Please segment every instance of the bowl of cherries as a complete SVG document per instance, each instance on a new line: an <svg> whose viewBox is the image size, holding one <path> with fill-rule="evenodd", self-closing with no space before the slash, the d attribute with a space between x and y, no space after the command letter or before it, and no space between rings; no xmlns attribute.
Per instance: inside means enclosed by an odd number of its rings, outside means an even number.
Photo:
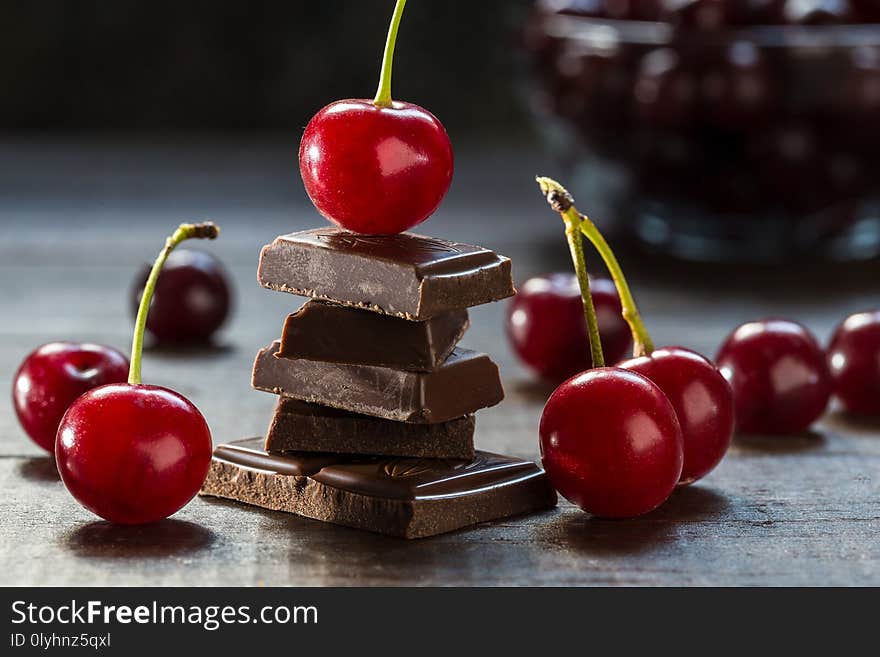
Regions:
<svg viewBox="0 0 880 657"><path fill-rule="evenodd" d="M880 2L869 0L540 0L526 25L525 38L536 82L530 99L547 136L581 188L590 189L590 181L605 194L603 205L647 247L689 259L758 259L768 261L819 254L841 259L868 258L880 253L880 33Z"/></svg>

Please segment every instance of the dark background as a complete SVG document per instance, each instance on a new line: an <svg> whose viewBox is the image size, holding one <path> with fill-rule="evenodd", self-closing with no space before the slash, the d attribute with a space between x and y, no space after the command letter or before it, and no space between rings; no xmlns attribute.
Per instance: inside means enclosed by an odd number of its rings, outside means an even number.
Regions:
<svg viewBox="0 0 880 657"><path fill-rule="evenodd" d="M4 0L0 5L0 129L7 131L164 131L241 132L301 129L316 110L336 98L374 96L386 31L395 0L225 0L176 2L168 0ZM439 116L453 136L494 137L528 126L516 87L522 76L518 47L519 26L530 0L412 0L407 6L398 43L395 70L395 97L424 105Z"/></svg>

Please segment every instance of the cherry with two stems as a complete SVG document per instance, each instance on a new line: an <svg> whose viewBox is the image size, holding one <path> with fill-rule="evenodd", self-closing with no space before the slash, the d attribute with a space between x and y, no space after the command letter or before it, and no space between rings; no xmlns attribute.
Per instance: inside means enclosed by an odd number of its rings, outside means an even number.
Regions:
<svg viewBox="0 0 880 657"><path fill-rule="evenodd" d="M623 310L623 316L631 330L633 338L633 358L618 364L622 368L639 373L654 382L665 394L675 411L684 439L684 463L679 484L687 485L707 475L722 459L731 443L735 421L733 397L730 387L716 367L702 355L680 346L670 346L656 349L639 312L623 272L612 250L594 223L586 216L578 212L569 193L559 183L547 178L538 178L539 183L546 196L551 194L568 200L557 208L568 224L575 226L594 246L602 258L617 288Z"/></svg>
<svg viewBox="0 0 880 657"><path fill-rule="evenodd" d="M579 218L571 212L574 202L560 186L550 187L541 182L542 190L550 203L563 217L566 235L582 296L584 317L588 331L593 368L564 381L551 395L542 414L539 431L542 463L552 484L562 495L585 511L601 517L623 518L646 514L667 500L680 478L683 460L683 440L680 426L673 407L659 387L640 374L620 368L605 367L597 320L585 264Z"/></svg>
<svg viewBox="0 0 880 657"><path fill-rule="evenodd" d="M337 101L323 108L312 118L303 135L299 153L300 172L308 195L320 213L331 222L354 232L370 234L396 234L420 224L438 208L450 185L453 173L453 152L449 138L441 122L427 110L417 105L391 100L392 65L398 30L406 0L397 0L387 38L378 90L374 99L351 99Z"/></svg>
<svg viewBox="0 0 880 657"><path fill-rule="evenodd" d="M518 357L527 367L546 380L557 383L591 367L591 358L580 289L576 275L560 272L530 278L521 285L509 306L506 321L506 330L510 343ZM617 362L625 356L631 345L630 332L622 316L622 307L614 284L610 279L590 276L591 297L595 308L603 353L609 362Z"/></svg>
<svg viewBox="0 0 880 657"><path fill-rule="evenodd" d="M58 429L55 447L56 461L62 480L69 491L83 506L104 519L121 524L144 524L166 518L180 509L198 492L208 472L212 450L211 434L203 416L190 401L178 393L166 388L141 383L141 370L144 333L151 301L161 269L169 255L179 243L192 238L215 239L219 230L212 222L197 224L183 224L168 238L151 271L142 296L135 325L128 382L111 384L93 389L78 398L66 412Z"/></svg>

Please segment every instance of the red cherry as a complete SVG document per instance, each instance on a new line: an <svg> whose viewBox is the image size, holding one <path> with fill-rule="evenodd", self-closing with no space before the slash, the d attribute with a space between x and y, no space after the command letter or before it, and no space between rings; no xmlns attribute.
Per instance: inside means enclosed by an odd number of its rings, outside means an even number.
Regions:
<svg viewBox="0 0 880 657"><path fill-rule="evenodd" d="M448 135L439 120L425 109L413 104L391 101L391 73L397 35L406 0L397 0L387 38L378 90L374 100L358 99L337 101L320 110L306 127L299 151L300 171L307 193L320 213L333 223L355 232L373 234L396 234L420 224L438 208L450 185L453 173L453 154Z"/></svg>
<svg viewBox="0 0 880 657"><path fill-rule="evenodd" d="M684 461L679 485L690 484L708 474L721 460L729 447L734 429L734 409L731 388L722 375L710 361L696 352L680 347L667 347L654 350L650 356L635 358L622 363L618 366L642 374L658 386L668 398L674 409L682 431L684 450Z"/></svg>
<svg viewBox="0 0 880 657"><path fill-rule="evenodd" d="M531 278L523 284L509 306L506 327L508 337L515 352L523 362L541 376L553 381L561 381L592 366L588 337L581 295L576 275L567 273L555 273ZM631 345L631 333L621 314L621 304L613 282L604 278L591 278L590 286L599 326L602 348L608 362L616 362L625 356Z"/></svg>
<svg viewBox="0 0 880 657"><path fill-rule="evenodd" d="M65 486L82 505L104 519L123 524L140 524L156 521L175 513L197 493L207 474L211 459L212 439L206 422L194 405L179 394L162 387L122 383L104 386L87 392L69 408L60 425L55 449L58 469Z"/></svg>
<svg viewBox="0 0 880 657"><path fill-rule="evenodd" d="M176 512L198 492L208 471L212 450L211 435L205 420L193 404L179 394L168 389L140 383L144 333L153 296L162 267L178 243L193 238L215 239L220 231L213 223L183 224L168 238L149 275L136 317L128 382L106 385L92 390L76 399L61 419L55 443L56 461L62 480L69 491L83 506L105 519L124 524L142 524L162 519Z"/></svg>
<svg viewBox="0 0 880 657"><path fill-rule="evenodd" d="M745 323L737 328L724 342L716 358L717 367L732 386L738 430L749 433L788 434L803 432L825 411L831 392L831 381L823 350L808 329L795 322L777 319Z"/></svg>
<svg viewBox="0 0 880 657"><path fill-rule="evenodd" d="M231 292L228 278L222 265L216 257L206 252L181 249L171 253L159 277L147 321L147 330L159 341L165 343L181 343L205 341L222 325L228 316L231 304ZM150 271L148 266L138 275L132 296L132 307L136 315L143 289Z"/></svg>
<svg viewBox="0 0 880 657"><path fill-rule="evenodd" d="M828 362L835 394L849 412L864 415L880 415L880 309L851 315L838 326L833 335L828 350Z"/></svg>
<svg viewBox="0 0 880 657"><path fill-rule="evenodd" d="M566 498L584 510L599 516L617 518L637 516L653 510L668 498L680 478L683 460L683 441L680 427L671 404L659 387L640 374L617 368L599 368L585 372L566 381L552 394L545 407L540 424L540 444L543 465L554 487Z"/></svg>
<svg viewBox="0 0 880 657"><path fill-rule="evenodd" d="M20 366L15 376L13 386L13 404L20 423L26 432L35 443L49 452L54 450L55 438L61 419L71 403L88 390L110 383L125 381L128 375L129 362L122 353L111 347L92 344L80 344L69 342L56 342L43 345L27 356Z"/></svg>
<svg viewBox="0 0 880 657"><path fill-rule="evenodd" d="M338 100L317 113L305 130L299 153L300 170L307 193L321 214L333 223L351 231L373 234L392 234L401 232L420 224L438 208L451 183L453 171L453 154L448 135L440 122L427 110L409 103L395 102L392 107L377 107L371 99Z"/></svg>

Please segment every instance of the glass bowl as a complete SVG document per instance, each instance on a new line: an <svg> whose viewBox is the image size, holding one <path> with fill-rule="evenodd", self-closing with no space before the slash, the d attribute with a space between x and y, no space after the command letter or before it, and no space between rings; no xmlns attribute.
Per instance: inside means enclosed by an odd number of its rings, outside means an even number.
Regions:
<svg viewBox="0 0 880 657"><path fill-rule="evenodd" d="M530 19L525 36L537 80L531 102L557 154L572 167L572 186L583 209L600 208L630 229L644 245L690 259L774 260L820 254L843 259L867 259L880 254L880 25L750 26L713 30L682 30L669 23L595 18L539 10Z"/></svg>

